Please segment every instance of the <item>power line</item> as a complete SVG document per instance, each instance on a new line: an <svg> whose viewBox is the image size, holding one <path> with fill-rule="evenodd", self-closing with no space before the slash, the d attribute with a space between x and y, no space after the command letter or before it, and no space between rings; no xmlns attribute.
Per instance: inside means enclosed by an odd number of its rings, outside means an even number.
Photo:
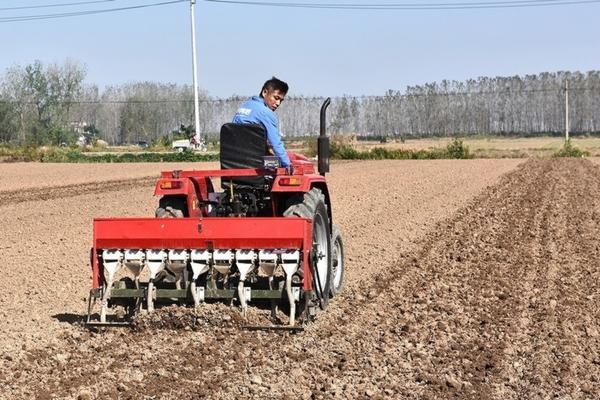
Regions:
<svg viewBox="0 0 600 400"><path fill-rule="evenodd" d="M49 14L31 15L24 16L0 17L0 23L12 22L16 22L36 20L50 19L80 16L99 14L129 10L146 8L167 5L186 2L190 0L170 0L172 1L167 1L148 4L143 4L132 6L95 10L91 10L62 13Z"/></svg>
<svg viewBox="0 0 600 400"><path fill-rule="evenodd" d="M337 10L451 10L532 7L570 5L576 5L600 3L600 0L523 0L478 2L436 3L400 3L380 4L358 3L312 3L290 2L258 1L232 0L203 0L207 2L234 5L258 6L288 8L328 9ZM190 1L188 0L173 0L155 3L96 10L87 10L61 13L18 16L0 17L0 23L16 22L85 16L167 5ZM76 2L12 7L1 7L0 11L48 8L53 7L61 7L114 2L119 0L89 0Z"/></svg>
<svg viewBox="0 0 600 400"><path fill-rule="evenodd" d="M34 9L47 8L62 7L82 5L90 4L103 3L114 2L119 0L95 0L91 1L83 1L67 3L60 3L41 5L20 6L14 7L0 7L0 11L15 10Z"/></svg>
<svg viewBox="0 0 600 400"><path fill-rule="evenodd" d="M385 4L351 3L310 3L288 2L258 1L230 0L203 0L206 2L236 5L259 6L289 8L323 9L346 10L453 10L476 9L515 8L570 5L575 5L600 3L600 0L532 0L477 2L449 3L407 3Z"/></svg>

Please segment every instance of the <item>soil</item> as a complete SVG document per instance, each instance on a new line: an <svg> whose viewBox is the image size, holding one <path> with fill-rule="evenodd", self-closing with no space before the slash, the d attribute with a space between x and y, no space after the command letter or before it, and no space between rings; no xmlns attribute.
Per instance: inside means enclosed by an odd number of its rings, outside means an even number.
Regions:
<svg viewBox="0 0 600 400"><path fill-rule="evenodd" d="M0 193L19 191L32 188L36 189L78 184L86 184L119 180L157 177L162 170L170 170L179 169L183 170L200 169L209 169L218 168L218 162L210 163L140 163L130 164L116 163L80 164L48 163L0 163Z"/></svg>
<svg viewBox="0 0 600 400"><path fill-rule="evenodd" d="M89 281L88 253L91 240L91 221L94 216L151 215L156 204L150 181L120 189L119 185L95 186L88 191L72 192L46 199L14 197L10 204L1 204L0 281L0 398L158 399L311 398L452 398L507 399L536 398L595 399L600 392L600 248L596 241L600 219L600 167L585 159L550 160L381 161L334 164L328 179L333 197L334 220L342 229L346 253L346 281L342 293L302 333L243 331L238 309L225 304L205 304L197 312L173 305L136 319L132 329L87 330L82 327ZM128 181L135 166L122 166L108 181ZM260 310L252 310L251 318L261 319ZM69 181L54 179L56 187ZM69 166L64 166L63 176L69 176Z"/></svg>

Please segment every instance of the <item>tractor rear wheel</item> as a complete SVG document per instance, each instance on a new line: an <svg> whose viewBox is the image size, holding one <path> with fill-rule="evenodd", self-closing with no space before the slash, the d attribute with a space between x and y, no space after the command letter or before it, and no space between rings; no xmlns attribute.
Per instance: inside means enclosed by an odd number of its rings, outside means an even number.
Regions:
<svg viewBox="0 0 600 400"><path fill-rule="evenodd" d="M314 188L302 196L295 196L291 201L292 204L286 209L283 215L287 217L298 217L312 219L313 234L312 241L313 246L310 253L310 264L313 277L313 286L316 296L319 301L321 309L325 309L328 304L332 273L331 240L328 214L324 196L320 189Z"/></svg>
<svg viewBox="0 0 600 400"><path fill-rule="evenodd" d="M155 215L158 218L182 218L187 216L187 205L186 198L182 196L163 196L159 201L159 206L156 210Z"/></svg>
<svg viewBox="0 0 600 400"><path fill-rule="evenodd" d="M332 248L332 273L330 295L332 297L338 295L342 289L345 269L343 243L341 233L337 225L333 225L331 238Z"/></svg>

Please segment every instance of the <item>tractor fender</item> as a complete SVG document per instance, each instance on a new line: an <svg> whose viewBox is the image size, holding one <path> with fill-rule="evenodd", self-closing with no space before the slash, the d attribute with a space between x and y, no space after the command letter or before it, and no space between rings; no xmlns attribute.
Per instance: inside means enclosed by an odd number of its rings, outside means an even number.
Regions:
<svg viewBox="0 0 600 400"><path fill-rule="evenodd" d="M274 180L271 191L274 192L285 193L283 192L292 193L305 193L317 185L326 185L326 181L323 176L315 174L308 175L278 175Z"/></svg>
<svg viewBox="0 0 600 400"><path fill-rule="evenodd" d="M332 216L330 196L327 184L325 177L317 174L312 174L310 175L291 176L281 175L276 177L271 190L272 193L289 194L289 195L297 193L306 193L314 188L319 188L325 197L325 202L329 219L330 232L332 228ZM292 178L299 180L297 184L286 184L285 178L291 179ZM296 183L292 181L291 183Z"/></svg>
<svg viewBox="0 0 600 400"><path fill-rule="evenodd" d="M188 195L191 189L193 190L188 179L160 178L157 182L155 188L154 195L159 196Z"/></svg>
<svg viewBox="0 0 600 400"><path fill-rule="evenodd" d="M155 196L178 196L185 197L189 211L189 215L198 217L205 214L204 207L200 207L197 200L208 200L208 193L214 190L209 178L198 178L192 177L190 178L160 178L157 182L154 193Z"/></svg>

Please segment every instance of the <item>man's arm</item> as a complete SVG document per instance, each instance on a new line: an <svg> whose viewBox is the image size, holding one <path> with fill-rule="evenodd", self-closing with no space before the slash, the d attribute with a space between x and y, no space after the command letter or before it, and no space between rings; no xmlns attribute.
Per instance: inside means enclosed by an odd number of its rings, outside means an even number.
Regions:
<svg viewBox="0 0 600 400"><path fill-rule="evenodd" d="M274 113L266 114L263 123L264 123L267 135L267 139L273 150L275 154L280 160L283 167L287 167L291 165L291 163L282 141L281 136L278 129L278 123L277 118Z"/></svg>

